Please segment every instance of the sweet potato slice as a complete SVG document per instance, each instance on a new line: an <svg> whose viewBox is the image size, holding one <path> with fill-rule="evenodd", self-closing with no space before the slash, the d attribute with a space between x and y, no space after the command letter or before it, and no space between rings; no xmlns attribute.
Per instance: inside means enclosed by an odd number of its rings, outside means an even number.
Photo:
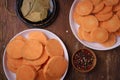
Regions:
<svg viewBox="0 0 120 80"><path fill-rule="evenodd" d="M90 15L85 17L84 17L83 21L80 26L82 27L84 31L89 32L93 30L93 29L98 27L99 23L96 17L92 15Z"/></svg>
<svg viewBox="0 0 120 80"><path fill-rule="evenodd" d="M78 14L83 16L84 15L88 15L92 12L93 8L93 5L91 1L89 0L84 0L80 2L77 4L77 5L75 9Z"/></svg>
<svg viewBox="0 0 120 80"><path fill-rule="evenodd" d="M43 64L47 61L48 57L48 55L45 50L44 52L41 56L41 57L35 60L26 60L27 63L33 65L38 66Z"/></svg>
<svg viewBox="0 0 120 80"><path fill-rule="evenodd" d="M114 15L110 20L102 22L101 27L105 28L108 32L116 32L120 27L120 21L117 15Z"/></svg>
<svg viewBox="0 0 120 80"><path fill-rule="evenodd" d="M21 40L26 41L26 39L22 36L20 35L16 37L15 36L14 40Z"/></svg>
<svg viewBox="0 0 120 80"><path fill-rule="evenodd" d="M91 0L94 5L99 5L101 1L102 3L102 0L101 0Z"/></svg>
<svg viewBox="0 0 120 80"><path fill-rule="evenodd" d="M22 54L21 53L23 52L21 52L25 43L23 40L13 40L9 42L6 49L9 56L13 58L22 58Z"/></svg>
<svg viewBox="0 0 120 80"><path fill-rule="evenodd" d="M91 37L91 32L82 31L82 35L84 40L89 42L93 42L93 39Z"/></svg>
<svg viewBox="0 0 120 80"><path fill-rule="evenodd" d="M106 6L98 13L101 14L105 14L111 12L112 12L112 6Z"/></svg>
<svg viewBox="0 0 120 80"><path fill-rule="evenodd" d="M82 31L83 31L82 27L79 27L78 30L78 35L79 39L83 40Z"/></svg>
<svg viewBox="0 0 120 80"><path fill-rule="evenodd" d="M108 40L102 43L101 44L106 47L110 47L114 45L116 43L116 39L117 40L115 35L114 34L110 34Z"/></svg>
<svg viewBox="0 0 120 80"><path fill-rule="evenodd" d="M120 0L119 3L113 7L113 11L116 12L120 10Z"/></svg>
<svg viewBox="0 0 120 80"><path fill-rule="evenodd" d="M28 40L29 39L40 41L44 46L46 44L47 40L47 39L46 35L42 32L38 31L33 31L35 32L30 32L28 36Z"/></svg>
<svg viewBox="0 0 120 80"><path fill-rule="evenodd" d="M8 54L7 57L7 63L9 64L8 67L9 65L15 69L17 69L22 65L23 61L22 57L21 59L14 59L10 57L9 56Z"/></svg>
<svg viewBox="0 0 120 80"><path fill-rule="evenodd" d="M43 46L39 41L33 40L27 40L23 48L22 53L23 58L31 60L34 60L40 58L43 52Z"/></svg>
<svg viewBox="0 0 120 80"><path fill-rule="evenodd" d="M108 39L108 34L107 30L106 30L103 28L98 28L94 29L91 33L91 36L94 41L97 42L101 43L104 42Z"/></svg>
<svg viewBox="0 0 120 80"><path fill-rule="evenodd" d="M101 14L97 13L99 14L95 14L96 18L100 21L105 21L110 19L111 17L112 19L113 13L114 12L109 12L111 13Z"/></svg>
<svg viewBox="0 0 120 80"><path fill-rule="evenodd" d="M7 61L6 63L7 67L11 72L16 73L17 69L15 68Z"/></svg>
<svg viewBox="0 0 120 80"><path fill-rule="evenodd" d="M36 80L46 80L48 79L45 79L44 72L43 74L43 69L40 69L38 72L38 77L37 75Z"/></svg>
<svg viewBox="0 0 120 80"><path fill-rule="evenodd" d="M120 0L104 0L105 5L110 6L116 5L119 1Z"/></svg>
<svg viewBox="0 0 120 80"><path fill-rule="evenodd" d="M45 49L47 53L50 57L57 56L63 56L64 55L63 52L64 54L63 49L61 45L58 40L54 39L49 39L47 42L46 47L45 45Z"/></svg>
<svg viewBox="0 0 120 80"><path fill-rule="evenodd" d="M101 11L104 7L104 3L102 2L99 4L94 6L94 8L92 12L93 13L97 13Z"/></svg>
<svg viewBox="0 0 120 80"><path fill-rule="evenodd" d="M57 78L58 79L62 77L68 65L66 59L64 57L60 56L55 56L51 58L50 59L46 65L43 71L44 71L44 73L49 75L51 77ZM62 65L62 66L61 67L61 65Z"/></svg>
<svg viewBox="0 0 120 80"><path fill-rule="evenodd" d="M120 29L118 30L114 33L116 36L120 36Z"/></svg>
<svg viewBox="0 0 120 80"><path fill-rule="evenodd" d="M16 75L16 80L35 80L37 74L36 70L32 67L27 65L23 65L17 70Z"/></svg>
<svg viewBox="0 0 120 80"><path fill-rule="evenodd" d="M82 23L82 19L85 17L79 15L78 13L74 12L73 13L73 18L76 23L80 25Z"/></svg>
<svg viewBox="0 0 120 80"><path fill-rule="evenodd" d="M118 10L116 14L118 17L120 21L120 10L119 11Z"/></svg>

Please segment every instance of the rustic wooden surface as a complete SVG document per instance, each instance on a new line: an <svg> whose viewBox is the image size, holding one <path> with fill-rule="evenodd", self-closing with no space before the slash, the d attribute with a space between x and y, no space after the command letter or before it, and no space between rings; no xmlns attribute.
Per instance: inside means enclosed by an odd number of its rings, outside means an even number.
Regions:
<svg viewBox="0 0 120 80"><path fill-rule="evenodd" d="M54 22L53 24L46 28L44 29L51 31L57 35L62 39L66 46L69 53L69 68L68 72L64 80L120 80L120 47L116 48L112 50L106 51L100 51L92 50L96 53L97 59L97 64L95 68L95 69L88 73L80 73L75 70L74 69L71 63L71 57L74 52L79 49L85 46L78 42L72 33L70 28L69 21L69 14L70 8L74 0L58 0L59 4L60 4L60 8L59 13L57 18ZM5 47L8 42L13 36L21 31L25 30L26 29L30 29L25 24L21 22L17 16L13 16L6 11L4 3L5 3L5 0L0 0L0 80L7 80L3 70L2 63L3 56L3 52L5 48ZM11 12L15 12L14 7L15 9L15 0L8 0L8 7Z"/></svg>

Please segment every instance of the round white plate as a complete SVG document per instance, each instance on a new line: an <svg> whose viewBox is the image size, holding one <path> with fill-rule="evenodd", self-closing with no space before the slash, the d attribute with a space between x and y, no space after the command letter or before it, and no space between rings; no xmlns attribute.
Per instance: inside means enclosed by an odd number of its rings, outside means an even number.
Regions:
<svg viewBox="0 0 120 80"><path fill-rule="evenodd" d="M68 62L68 66L69 64L69 61L68 54L67 50L64 44L60 38L58 36L51 32L46 30L40 29L27 29L29 30L25 30L19 33L13 37L10 41L14 39L16 36L21 35L25 37L26 39L28 35L28 34L33 31L40 31L44 33L49 39L53 38L59 41L62 46L64 50L64 54L65 58ZM10 72L12 71L9 71L6 65L6 49L5 49L3 57L3 68L6 76L8 80L16 80L16 76L15 73ZM67 72L68 68L67 66L67 68L63 76L60 80L63 80ZM61 64L61 66L62 66L62 65Z"/></svg>
<svg viewBox="0 0 120 80"><path fill-rule="evenodd" d="M89 42L82 40L80 40L77 34L78 27L81 25L78 25L78 24L74 22L73 18L72 14L73 16L73 11L74 11L76 4L81 0L74 0L74 1L71 7L69 17L69 21L71 29L74 35L77 39L77 40L87 47L92 48L90 49L101 50L108 50L118 47L120 44L120 37L117 37L117 41L116 44L111 47L105 47L99 44L100 43L95 43Z"/></svg>

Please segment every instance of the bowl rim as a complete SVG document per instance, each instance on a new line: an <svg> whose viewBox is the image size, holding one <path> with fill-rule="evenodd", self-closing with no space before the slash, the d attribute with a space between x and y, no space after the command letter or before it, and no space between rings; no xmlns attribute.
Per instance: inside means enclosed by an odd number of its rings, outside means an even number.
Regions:
<svg viewBox="0 0 120 80"><path fill-rule="evenodd" d="M42 21L33 22L29 20L28 20L23 16L20 8L21 8L23 0L16 0L16 8L15 8L17 16L18 16L21 21L27 25L30 25L28 26L33 28L35 27L39 28L37 27L42 28L43 28L48 26L54 22L57 17L59 9L59 5L57 1L55 0L51 0L53 4L53 10L50 14L50 10L49 12L48 10L49 14L47 17L48 18L46 18Z"/></svg>
<svg viewBox="0 0 120 80"><path fill-rule="evenodd" d="M77 70L79 72L85 73L89 72L94 69L97 63L97 58L94 52L91 50L87 48L82 48L78 49L74 54L73 52L72 59L72 64L75 70ZM87 70L79 70L79 69L75 67L73 60L75 54L79 51L83 50L84 49L88 51L92 54L94 58L93 63L91 68Z"/></svg>

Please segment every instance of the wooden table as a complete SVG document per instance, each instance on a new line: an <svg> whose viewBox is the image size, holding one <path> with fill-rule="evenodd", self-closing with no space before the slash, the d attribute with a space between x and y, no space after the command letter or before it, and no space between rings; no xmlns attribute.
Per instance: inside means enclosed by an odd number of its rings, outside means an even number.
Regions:
<svg viewBox="0 0 120 80"><path fill-rule="evenodd" d="M84 47L74 36L71 31L69 23L69 14L70 8L73 2L73 0L58 0L59 4L60 4L60 8L59 13L56 20L55 20L53 24L46 28L44 29L51 31L57 35L62 39L66 46L68 51L69 57L69 69L67 74L64 80L120 80L120 47L116 48L112 50L106 51L100 51L92 50L96 53L97 59L97 64L95 68L95 69L88 73L80 73L75 70L74 69L71 63L71 57L74 52L79 49L83 47ZM0 0L0 80L7 80L3 70L2 63L3 56L3 52L5 48L6 45L13 36L21 31L25 30L26 29L30 29L25 24L21 22L17 16L13 16L7 12L7 10L5 8L5 0ZM8 0L8 9L13 12L15 12L14 8L15 6L15 0Z"/></svg>

